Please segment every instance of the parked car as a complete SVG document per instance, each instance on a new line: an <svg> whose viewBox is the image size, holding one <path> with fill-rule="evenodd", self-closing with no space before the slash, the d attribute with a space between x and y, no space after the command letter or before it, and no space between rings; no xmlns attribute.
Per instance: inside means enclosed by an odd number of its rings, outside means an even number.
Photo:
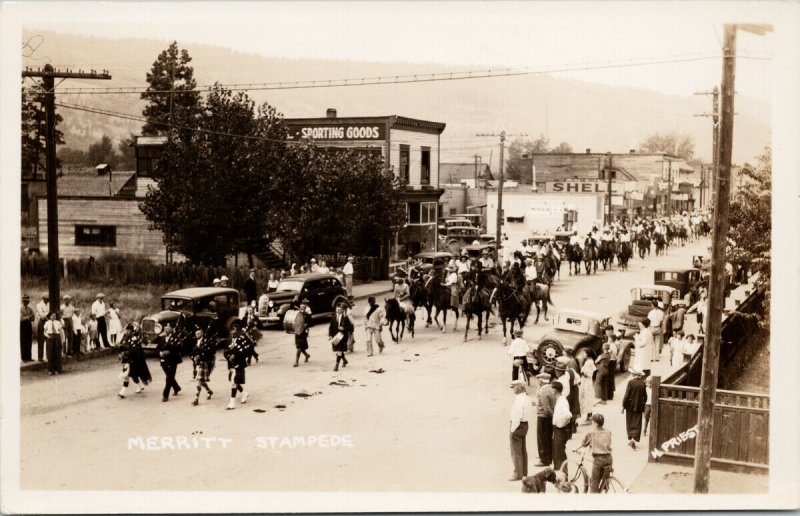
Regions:
<svg viewBox="0 0 800 516"><path fill-rule="evenodd" d="M611 315L607 313L572 309L561 309L555 316L553 320L554 329L545 334L536 346L535 359L542 365L554 365L557 358L565 353L566 348L574 350L577 356L582 349L592 349L597 357L602 351L602 344L607 341L606 330L611 328L610 321ZM621 371L627 370L632 350L632 342L622 342L618 349L617 362Z"/></svg>
<svg viewBox="0 0 800 516"><path fill-rule="evenodd" d="M657 285L674 287L672 294L673 305L676 301L681 301L688 292L700 282L700 270L696 268L678 269L656 269L654 272L654 283Z"/></svg>
<svg viewBox="0 0 800 516"><path fill-rule="evenodd" d="M662 285L638 285L631 288L631 303L626 311L621 312L618 321L624 335L638 331L638 323L645 319L652 308L652 301L662 301L665 305L665 312L667 316L670 314L672 300L676 289L670 286Z"/></svg>
<svg viewBox="0 0 800 516"><path fill-rule="evenodd" d="M333 274L323 273L306 273L292 276L281 280L275 292L262 295L258 302L257 318L262 327L273 324L281 324L291 301L297 295L308 300L308 306L312 313L312 319L327 317L334 313L336 305L340 302L348 303L347 293L341 283Z"/></svg>
<svg viewBox="0 0 800 516"><path fill-rule="evenodd" d="M163 334L163 330L167 323L175 326L182 314L187 328L199 327L213 334L219 341L227 339L232 326L241 324L241 316L245 307L240 307L239 294L235 288L198 287L183 289L170 292L161 297L161 311L154 314L143 317L140 322L142 332L145 337L144 349L155 349L157 345L156 340L158 336Z"/></svg>
<svg viewBox="0 0 800 516"><path fill-rule="evenodd" d="M480 239L480 229L469 226L454 226L448 227L445 232L439 235L439 239L445 245L447 250L454 254L458 254L462 246L472 244L473 241Z"/></svg>
<svg viewBox="0 0 800 516"><path fill-rule="evenodd" d="M446 217L441 219L438 227L440 233L445 233L449 228L458 226L465 227L473 227L472 222L468 218L456 217Z"/></svg>

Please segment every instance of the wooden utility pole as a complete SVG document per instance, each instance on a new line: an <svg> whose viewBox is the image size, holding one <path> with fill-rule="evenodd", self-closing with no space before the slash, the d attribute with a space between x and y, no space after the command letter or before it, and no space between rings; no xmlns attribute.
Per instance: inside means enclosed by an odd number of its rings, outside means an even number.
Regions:
<svg viewBox="0 0 800 516"><path fill-rule="evenodd" d="M479 187L478 186L478 178L479 160L480 156L476 154L473 156L474 160L474 180L475 188Z"/></svg>
<svg viewBox="0 0 800 516"><path fill-rule="evenodd" d="M711 183L711 195L706 197L710 204L714 204L714 196L713 191L715 183L715 179L718 173L719 151L718 147L719 141L719 124L720 120L719 111L719 89L716 85L712 91L695 92L694 95L708 95L712 96L712 113L707 112L693 115L696 117L708 117L712 118L712 169L708 171L709 180L707 182L704 174L701 180L701 199L707 183Z"/></svg>
<svg viewBox="0 0 800 516"><path fill-rule="evenodd" d="M671 216L672 206L671 208L672 185L672 164L673 160L670 159L668 162L668 167L667 190L667 195L666 216L669 217Z"/></svg>
<svg viewBox="0 0 800 516"><path fill-rule="evenodd" d="M499 174L498 193L496 224L496 248L498 253L497 260L500 261L499 251L503 241L501 240L502 234L502 228L504 216L502 206L503 187L504 177L504 145L506 134L504 130L500 134Z"/></svg>
<svg viewBox="0 0 800 516"><path fill-rule="evenodd" d="M57 186L56 167L56 148L55 127L56 123L55 102L55 78L111 79L110 75L106 72L98 74L93 69L90 73L68 71L62 72L56 70L48 63L44 68L35 70L27 69L22 72L22 77L42 77L44 92L44 104L46 119L46 183L47 209L48 260L48 287L51 311L58 311L60 306L60 270L58 240Z"/></svg>
<svg viewBox="0 0 800 516"><path fill-rule="evenodd" d="M612 179L613 157L611 153L607 152L606 157L607 155L606 165L605 169L607 177L607 211L606 216L604 221L604 225L609 225L612 221Z"/></svg>

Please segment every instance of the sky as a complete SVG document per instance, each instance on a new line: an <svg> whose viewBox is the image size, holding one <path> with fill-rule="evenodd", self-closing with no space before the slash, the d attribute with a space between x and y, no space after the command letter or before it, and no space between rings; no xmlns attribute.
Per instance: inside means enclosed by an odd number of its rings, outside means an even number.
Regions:
<svg viewBox="0 0 800 516"><path fill-rule="evenodd" d="M127 3L70 4L65 3L4 5L6 12L13 7L23 26L83 35L118 38L136 37L212 45L274 57L432 63L462 66L465 71L502 67L540 67L627 60L644 60L676 56L721 55L722 24L728 22L771 22L780 32L782 23L774 4L747 2L588 2L350 2L154 3L145 4ZM691 95L694 91L710 89L721 80L721 59L717 67L703 61L654 66L560 73L555 75L595 82L639 87L673 95ZM772 89L772 61L740 58L737 64L737 93L768 102ZM775 55L775 36L739 33L738 54L767 57Z"/></svg>

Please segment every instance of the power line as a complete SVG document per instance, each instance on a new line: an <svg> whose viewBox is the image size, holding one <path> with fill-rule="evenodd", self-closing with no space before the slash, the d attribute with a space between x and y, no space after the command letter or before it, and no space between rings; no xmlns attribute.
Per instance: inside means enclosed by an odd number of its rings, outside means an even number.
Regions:
<svg viewBox="0 0 800 516"><path fill-rule="evenodd" d="M577 64L559 65L541 68L508 68L496 70L482 70L458 72L449 72L352 78L277 82L198 86L195 90L156 90L148 91L147 87L135 86L104 88L83 87L79 88L64 88L58 92L62 94L133 94L200 93L211 90L217 86L233 91L283 90L398 84L476 79L533 75L618 68L625 68L664 64L720 59L725 56L715 53L711 54L685 54L645 60L623 60ZM771 59L771 57L750 56L751 59Z"/></svg>

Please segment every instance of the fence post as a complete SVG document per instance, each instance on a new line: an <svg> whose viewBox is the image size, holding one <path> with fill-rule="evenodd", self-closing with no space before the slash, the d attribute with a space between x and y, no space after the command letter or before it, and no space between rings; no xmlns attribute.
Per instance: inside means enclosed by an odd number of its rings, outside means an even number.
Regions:
<svg viewBox="0 0 800 516"><path fill-rule="evenodd" d="M651 408L649 434L649 439L648 462L656 461L651 452L651 451L658 447L658 432L660 385L660 376L652 376L651 401Z"/></svg>

